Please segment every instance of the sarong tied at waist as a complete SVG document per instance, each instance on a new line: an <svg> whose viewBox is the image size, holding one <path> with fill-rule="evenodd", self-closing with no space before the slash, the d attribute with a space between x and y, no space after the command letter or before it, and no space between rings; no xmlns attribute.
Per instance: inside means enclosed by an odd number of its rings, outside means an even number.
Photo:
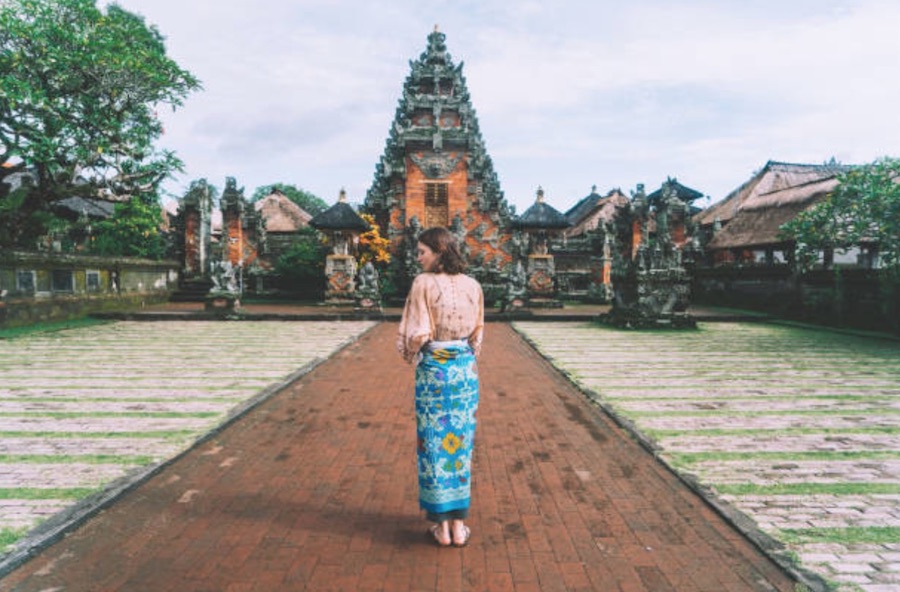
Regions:
<svg viewBox="0 0 900 592"><path fill-rule="evenodd" d="M416 368L416 403L420 507L430 514L435 515L468 509L470 500L472 454L475 434L475 417L479 396L478 373L474 353L466 340L428 342L420 352L421 358Z"/></svg>
<svg viewBox="0 0 900 592"><path fill-rule="evenodd" d="M454 359L464 353L471 353L471 348L467 340L461 339L462 340L442 341L431 341L422 346L421 354L430 356L438 361Z"/></svg>

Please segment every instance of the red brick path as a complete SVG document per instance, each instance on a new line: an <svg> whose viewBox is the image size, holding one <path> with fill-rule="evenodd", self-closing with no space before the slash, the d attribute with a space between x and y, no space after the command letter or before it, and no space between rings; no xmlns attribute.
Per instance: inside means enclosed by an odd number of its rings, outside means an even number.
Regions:
<svg viewBox="0 0 900 592"><path fill-rule="evenodd" d="M402 363L392 347L396 324L385 323L123 498L66 538L0 581L0 590L128 591L137 592L340 590L541 591L567 590L704 592L793 590L792 581L655 460L595 409L505 324L489 324L481 362L482 391L473 482L472 543L465 549L439 549L425 537L426 525L418 509L415 472L412 368Z"/></svg>

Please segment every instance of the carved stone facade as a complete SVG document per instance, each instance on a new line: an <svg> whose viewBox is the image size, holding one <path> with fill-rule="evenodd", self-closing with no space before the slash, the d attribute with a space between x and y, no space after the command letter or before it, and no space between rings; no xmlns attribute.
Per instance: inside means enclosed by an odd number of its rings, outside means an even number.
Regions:
<svg viewBox="0 0 900 592"><path fill-rule="evenodd" d="M643 185L639 185L631 201L618 207L609 229L612 240L613 263L611 271L613 290L613 307L610 313L601 317L602 321L613 325L645 328L662 327L694 327L696 322L686 312L690 302L690 268L695 255L693 242L687 238L696 235L689 216L691 206L680 198L673 184L667 183L652 201L644 192Z"/></svg>
<svg viewBox="0 0 900 592"><path fill-rule="evenodd" d="M178 238L174 249L178 259L183 262L182 278L187 279L204 277L209 273L211 264L212 234L211 220L212 216L212 200L209 186L204 180L193 184L179 206L177 214L173 220L173 235Z"/></svg>
<svg viewBox="0 0 900 592"><path fill-rule="evenodd" d="M259 253L266 251L266 236L264 223L257 211L249 205L243 194L243 188L238 189L234 178L229 176L226 180L226 186L221 198L222 222L222 243L223 251L222 260L228 262L233 266L245 269L252 268L257 261Z"/></svg>
<svg viewBox="0 0 900 592"><path fill-rule="evenodd" d="M514 261L510 245L512 217L481 135L462 71L462 64L455 65L446 49L444 34L435 29L428 37L428 45L417 61L410 61L411 71L405 82L383 155L377 164L374 181L366 196L364 210L372 214L391 244L394 281L403 295L417 270L414 255L416 235L429 226L445 226L456 234L470 265L470 272L488 286L502 286L501 273Z"/></svg>

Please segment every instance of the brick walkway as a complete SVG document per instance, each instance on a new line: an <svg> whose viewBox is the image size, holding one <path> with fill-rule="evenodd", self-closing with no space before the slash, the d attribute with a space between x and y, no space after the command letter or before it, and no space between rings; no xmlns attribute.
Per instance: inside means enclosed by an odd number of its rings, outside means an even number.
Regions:
<svg viewBox="0 0 900 592"><path fill-rule="evenodd" d="M415 437L412 403L412 369L401 363L392 346L396 324L386 322L242 418L216 437L182 457L64 539L0 581L1 591L126 591L435 590L529 590L682 591L794 590L794 582L625 434L591 407L579 393L505 324L490 324L482 362L482 393L473 486L472 543L465 549L439 549L429 542L417 504L414 458Z"/></svg>

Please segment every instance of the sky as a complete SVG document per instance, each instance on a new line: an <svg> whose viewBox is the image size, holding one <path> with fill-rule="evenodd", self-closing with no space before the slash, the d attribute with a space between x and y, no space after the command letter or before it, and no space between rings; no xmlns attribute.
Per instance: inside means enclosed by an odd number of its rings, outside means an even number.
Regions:
<svg viewBox="0 0 900 592"><path fill-rule="evenodd" d="M189 96L182 109L161 112L166 131L158 146L175 151L185 163L185 173L166 183L165 192L180 198L193 180L204 178L221 190L231 175L248 197L260 186L286 182L308 191L332 204L343 187L351 203L363 203L384 148L411 61L419 58L435 25L446 35L447 50L463 72L487 150L508 203L520 213L534 203L537 187L543 187L546 202L564 212L596 187L602 195L617 187L628 195L641 183L652 192L670 176L708 197L694 205L715 204L770 161L820 164L833 158L844 164L862 164L883 156L900 156L900 76L896 76L900 47L900 3L895 0L439 0L117 0L120 7L143 16L164 35L169 56L200 79L205 89Z"/></svg>

